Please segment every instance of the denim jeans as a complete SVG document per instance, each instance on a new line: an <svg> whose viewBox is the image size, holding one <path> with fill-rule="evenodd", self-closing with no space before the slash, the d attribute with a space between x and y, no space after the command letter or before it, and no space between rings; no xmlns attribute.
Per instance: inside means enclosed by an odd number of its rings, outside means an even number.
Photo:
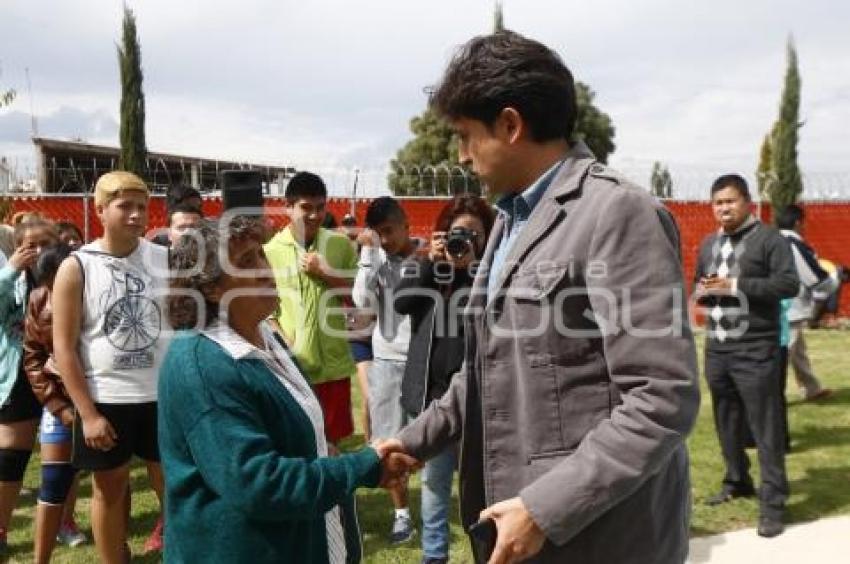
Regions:
<svg viewBox="0 0 850 564"><path fill-rule="evenodd" d="M450 540L449 525L449 513L451 506L452 483L455 469L457 464L457 448L453 446L448 448L435 457L426 462L421 475L421 492L422 540L423 556L427 558L448 558Z"/></svg>

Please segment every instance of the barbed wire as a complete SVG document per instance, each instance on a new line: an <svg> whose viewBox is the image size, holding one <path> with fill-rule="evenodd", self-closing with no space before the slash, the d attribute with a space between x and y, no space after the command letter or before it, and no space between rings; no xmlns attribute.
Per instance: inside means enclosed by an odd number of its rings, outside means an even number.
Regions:
<svg viewBox="0 0 850 564"><path fill-rule="evenodd" d="M390 179L413 188L403 195L410 197L448 197L457 192L474 191L477 183L473 174L463 167L443 165L436 166L424 164L419 166L366 166L317 165L304 168L321 176L325 180L330 196L350 198L373 198L391 194ZM729 171L695 166L673 166L668 167L672 180L672 194L669 200L690 201L708 201L710 185L719 175ZM802 172L803 188L802 201L850 201L850 171L804 171ZM625 163L612 167L633 182L648 189L652 170L652 163ZM80 183L79 189L90 192L93 187L93 179L83 177L78 171L66 166L48 165L46 174ZM754 199L759 199L755 173L742 173L750 184ZM268 185L270 195L282 195L285 187L271 181ZM452 186L451 191L445 186Z"/></svg>

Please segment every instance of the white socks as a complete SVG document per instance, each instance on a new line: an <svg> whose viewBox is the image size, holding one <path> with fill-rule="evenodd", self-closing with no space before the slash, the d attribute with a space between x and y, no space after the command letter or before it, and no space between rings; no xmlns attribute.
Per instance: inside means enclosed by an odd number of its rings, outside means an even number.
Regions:
<svg viewBox="0 0 850 564"><path fill-rule="evenodd" d="M408 507L404 507L404 508L395 509L395 518L404 517L408 519L410 519L410 511Z"/></svg>

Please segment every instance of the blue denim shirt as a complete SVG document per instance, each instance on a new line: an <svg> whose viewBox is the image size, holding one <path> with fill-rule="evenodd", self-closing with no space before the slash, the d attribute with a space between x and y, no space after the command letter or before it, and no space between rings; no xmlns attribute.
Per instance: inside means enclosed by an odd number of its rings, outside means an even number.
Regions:
<svg viewBox="0 0 850 564"><path fill-rule="evenodd" d="M25 277L18 272L7 263L0 270L0 406L6 401L19 375L22 355L23 325L25 314L27 293Z"/></svg>
<svg viewBox="0 0 850 564"><path fill-rule="evenodd" d="M488 272L488 300L496 291L500 273L505 266L504 262L517 238L527 223L532 212L544 194L563 163L563 160L556 163L539 177L531 186L522 192L509 194L501 198L496 204L498 212L505 220L505 224L499 244L494 253Z"/></svg>

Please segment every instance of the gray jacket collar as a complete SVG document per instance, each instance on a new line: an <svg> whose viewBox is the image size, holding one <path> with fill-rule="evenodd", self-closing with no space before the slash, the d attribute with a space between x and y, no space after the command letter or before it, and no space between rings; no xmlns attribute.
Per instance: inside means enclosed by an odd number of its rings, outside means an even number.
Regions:
<svg viewBox="0 0 850 564"><path fill-rule="evenodd" d="M521 233L505 259L504 266L500 271L497 291L504 287L514 270L513 266L520 262L527 253L549 230L553 224L560 221L566 214L561 204L578 191L588 170L595 163L595 158L583 141L576 141L567 153L556 175L552 180L538 205L537 204L529 217L529 223ZM470 302L486 302L489 268L505 227L504 217L500 214L496 220L486 247L482 262L483 268L479 269L474 284Z"/></svg>

